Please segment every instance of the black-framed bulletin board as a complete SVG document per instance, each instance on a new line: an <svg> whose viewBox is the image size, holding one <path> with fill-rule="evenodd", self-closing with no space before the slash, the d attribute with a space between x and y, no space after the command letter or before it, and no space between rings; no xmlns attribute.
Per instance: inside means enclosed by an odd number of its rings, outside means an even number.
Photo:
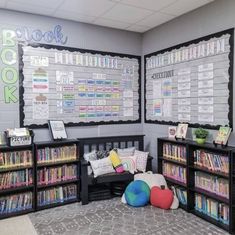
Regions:
<svg viewBox="0 0 235 235"><path fill-rule="evenodd" d="M146 55L144 56L145 64L145 123L154 123L170 125L175 125L181 122L188 123L192 127L196 127L201 126L210 129L216 129L223 124L232 127L233 123L233 57L234 29L229 29L224 31L206 36Z"/></svg>
<svg viewBox="0 0 235 235"><path fill-rule="evenodd" d="M35 128L47 127L47 120L63 120L66 126L113 124L137 123L141 121L141 106L140 102L141 86L140 73L141 75L141 57L139 56L98 51L57 46L40 44L19 45L20 65L20 125Z"/></svg>

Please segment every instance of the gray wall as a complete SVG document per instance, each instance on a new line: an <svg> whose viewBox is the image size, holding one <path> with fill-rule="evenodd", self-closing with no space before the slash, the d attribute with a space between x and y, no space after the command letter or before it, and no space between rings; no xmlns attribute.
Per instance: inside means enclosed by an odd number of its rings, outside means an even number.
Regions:
<svg viewBox="0 0 235 235"><path fill-rule="evenodd" d="M90 25L88 24L80 23L47 17L20 13L12 11L0 10L0 31L5 28L15 29L18 27L22 27L26 26L32 30L37 29L44 31L48 31L53 29L55 25L61 25L62 27L63 34L68 37L68 41L65 46L105 51L138 55L141 55L142 49L142 35L137 33ZM141 134L143 133L143 123L138 124L118 125L108 125L85 127L75 127L66 129L70 138L77 137L116 135ZM3 85L0 78L0 132L8 128L19 127L19 103L5 104L3 97ZM35 137L36 141L41 140L47 140L51 138L47 129L34 130L36 135ZM0 61L0 71L2 70L3 66ZM0 41L1 43L1 35L0 33ZM0 51L2 49L0 44Z"/></svg>
<svg viewBox="0 0 235 235"><path fill-rule="evenodd" d="M201 37L206 35L224 30L235 26L235 16L234 12L235 8L235 0L214 0L216 1L207 5L196 10L181 16L167 23L153 29L147 32L143 36L143 47L142 51L143 55L160 50L166 48ZM157 137L168 136L168 125L144 124L144 132L146 136L146 146L150 151L152 155L156 158L157 154ZM235 145L235 134L234 130L230 137L229 141L229 145ZM208 142L212 141L216 131L210 131L210 136ZM188 132L188 138L192 138L192 129L190 128ZM156 169L156 160L153 165ZM233 123L235 123L235 119L233 116Z"/></svg>

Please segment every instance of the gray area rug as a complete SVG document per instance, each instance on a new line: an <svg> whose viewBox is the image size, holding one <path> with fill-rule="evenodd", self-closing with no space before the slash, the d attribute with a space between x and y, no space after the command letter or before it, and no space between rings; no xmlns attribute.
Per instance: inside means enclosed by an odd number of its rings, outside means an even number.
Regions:
<svg viewBox="0 0 235 235"><path fill-rule="evenodd" d="M213 225L181 209L175 210L163 210L150 206L138 208L129 207L129 206L121 203L120 198L116 198L111 200L100 201L92 202L87 205L81 205L81 203L76 203L51 209L45 210L30 214L29 216L38 234L39 235L113 235L133 235L150 235L154 234L159 235L217 235L224 235L229 234Z"/></svg>

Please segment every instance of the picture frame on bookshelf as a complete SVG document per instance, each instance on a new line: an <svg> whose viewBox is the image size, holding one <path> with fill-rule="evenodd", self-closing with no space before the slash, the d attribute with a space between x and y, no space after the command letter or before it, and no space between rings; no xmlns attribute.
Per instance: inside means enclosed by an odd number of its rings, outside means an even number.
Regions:
<svg viewBox="0 0 235 235"><path fill-rule="evenodd" d="M48 120L48 126L51 133L52 139L55 140L63 140L68 138L67 135L66 128L65 130L64 122L61 120Z"/></svg>
<svg viewBox="0 0 235 235"><path fill-rule="evenodd" d="M168 137L171 138L175 138L176 134L177 128L176 126L172 126L168 127Z"/></svg>
<svg viewBox="0 0 235 235"><path fill-rule="evenodd" d="M186 123L179 123L177 127L175 138L178 139L185 139L186 137L188 126L188 124Z"/></svg>
<svg viewBox="0 0 235 235"><path fill-rule="evenodd" d="M214 141L214 144L219 144L225 146L226 146L230 135L232 129L230 127L226 126L221 126L218 131L217 135Z"/></svg>

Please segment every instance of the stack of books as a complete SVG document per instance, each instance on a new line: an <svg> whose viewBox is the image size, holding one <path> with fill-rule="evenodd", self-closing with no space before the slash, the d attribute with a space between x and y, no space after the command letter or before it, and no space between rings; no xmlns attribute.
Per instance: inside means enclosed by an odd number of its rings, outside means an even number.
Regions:
<svg viewBox="0 0 235 235"><path fill-rule="evenodd" d="M175 145L168 143L164 143L163 146L163 157L175 160L177 161L186 162L186 148L185 146Z"/></svg>
<svg viewBox="0 0 235 235"><path fill-rule="evenodd" d="M180 166L165 162L163 162L163 175L169 178L171 178L178 181L185 183L186 183L186 168Z"/></svg>
<svg viewBox="0 0 235 235"><path fill-rule="evenodd" d="M39 206L42 206L55 203L61 203L65 202L69 200L76 199L77 197L77 185L75 184L72 184L68 185L59 187L55 187L41 191L39 191L37 197Z"/></svg>
<svg viewBox="0 0 235 235"><path fill-rule="evenodd" d="M213 153L206 152L203 150L198 150L194 151L194 164L197 166L199 166L215 172L218 172L228 174L229 172L229 160L228 156L224 155L221 155Z"/></svg>
<svg viewBox="0 0 235 235"><path fill-rule="evenodd" d="M17 167L28 167L32 166L32 152L29 150L26 150L22 151L4 152L0 152L0 170L3 169Z"/></svg>
<svg viewBox="0 0 235 235"><path fill-rule="evenodd" d="M187 205L187 190L177 186L176 188L175 186L176 195L180 203L184 205Z"/></svg>
<svg viewBox="0 0 235 235"><path fill-rule="evenodd" d="M216 220L217 220L225 224L229 224L229 207L223 203L220 203L214 200L199 194L195 194L195 209L200 212L209 216Z"/></svg>
<svg viewBox="0 0 235 235"><path fill-rule="evenodd" d="M37 152L37 161L39 164L42 163L47 163L63 161L76 160L77 158L77 148L75 144L74 145L68 146L59 147L53 148L46 147L42 149L38 149Z"/></svg>
<svg viewBox="0 0 235 235"><path fill-rule="evenodd" d="M73 165L75 164L71 165L64 165L59 167L55 167L39 169L37 172L37 180L39 185L45 185L68 180L77 179L77 165Z"/></svg>
<svg viewBox="0 0 235 235"><path fill-rule="evenodd" d="M24 169L26 170L22 170L10 172L0 174L0 190L6 189L19 187L24 186L28 186L33 184L33 176L32 169Z"/></svg>
<svg viewBox="0 0 235 235"><path fill-rule="evenodd" d="M229 183L227 179L222 178L208 174L198 171L196 171L195 174L195 187L202 189L207 191L218 195L227 198L229 198Z"/></svg>
<svg viewBox="0 0 235 235"><path fill-rule="evenodd" d="M32 192L28 192L26 193L11 195L3 197L0 198L0 214L4 214L16 212L24 210L31 209L32 207Z"/></svg>

